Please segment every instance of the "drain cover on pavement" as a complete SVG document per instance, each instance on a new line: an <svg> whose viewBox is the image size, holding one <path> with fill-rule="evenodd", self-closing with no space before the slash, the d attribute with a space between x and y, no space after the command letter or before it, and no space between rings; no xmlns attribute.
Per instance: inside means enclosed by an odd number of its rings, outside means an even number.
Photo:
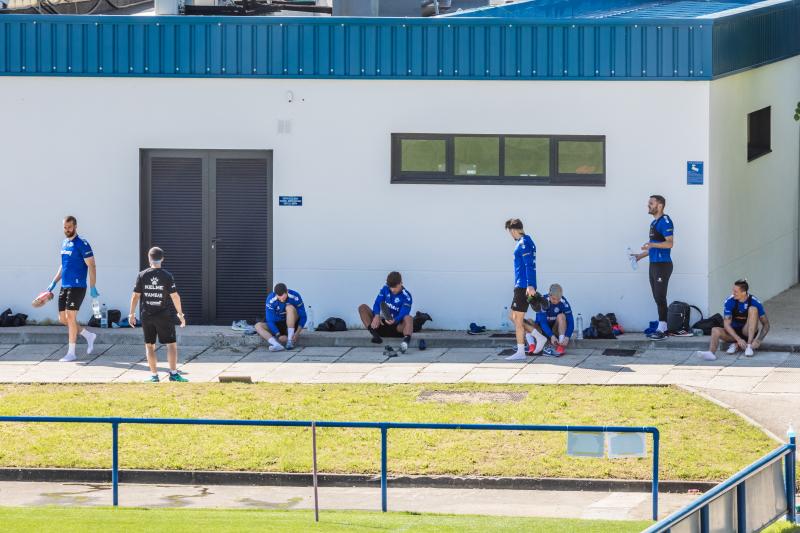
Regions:
<svg viewBox="0 0 800 533"><path fill-rule="evenodd" d="M606 356L633 356L637 353L635 349L606 349L601 353Z"/></svg>

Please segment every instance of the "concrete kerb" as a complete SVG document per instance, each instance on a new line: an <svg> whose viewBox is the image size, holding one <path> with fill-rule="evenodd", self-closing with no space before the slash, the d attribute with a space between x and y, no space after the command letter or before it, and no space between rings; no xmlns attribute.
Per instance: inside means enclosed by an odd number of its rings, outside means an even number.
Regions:
<svg viewBox="0 0 800 533"><path fill-rule="evenodd" d="M484 489L622 492L650 493L652 483L647 480L497 477L399 475L388 477L389 487L418 488ZM287 486L312 486L312 475L304 473L285 473L222 471L125 470L120 470L120 483L187 485ZM107 483L111 481L111 470L93 469L48 469L0 468L0 481L94 483ZM334 487L380 487L380 475L358 474L318 474L319 486ZM659 493L684 493L696 490L704 492L714 487L717 483L706 481L663 481L659 482Z"/></svg>
<svg viewBox="0 0 800 533"><path fill-rule="evenodd" d="M638 351L659 349L672 350L703 350L708 348L709 337L671 337L661 341L652 341L642 334L630 333L615 339L587 339L574 341L572 347L584 349L634 349ZM429 348L509 348L514 344L513 334L490 332L486 335L472 336L463 332L428 330L414 335L414 340L425 339ZM204 326L192 326L178 332L179 344L187 346L206 346L216 348L248 346L253 347L265 344L258 336L252 335L247 336L224 327ZM59 326L26 326L19 328L3 328L0 332L0 344L35 344L64 343L66 329ZM345 332L308 332L303 336L301 344L305 347L375 347L363 330L350 330ZM125 329L94 330L99 334L96 342L100 344L143 344L141 330ZM800 340L796 342L764 343L761 351L771 351L800 353Z"/></svg>

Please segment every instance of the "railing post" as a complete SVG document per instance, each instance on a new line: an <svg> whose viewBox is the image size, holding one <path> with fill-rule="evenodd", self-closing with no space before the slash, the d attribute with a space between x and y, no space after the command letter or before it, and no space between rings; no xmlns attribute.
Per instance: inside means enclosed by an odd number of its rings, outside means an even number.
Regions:
<svg viewBox="0 0 800 533"><path fill-rule="evenodd" d="M113 506L118 506L118 490L119 478L118 449L118 430L119 422L112 422L112 482Z"/></svg>
<svg viewBox="0 0 800 533"><path fill-rule="evenodd" d="M653 459L652 504L652 520L657 521L658 519L658 508L659 486L659 453L660 437L658 429L654 428L653 437Z"/></svg>
<svg viewBox="0 0 800 533"><path fill-rule="evenodd" d="M710 528L709 513L709 505L704 505L700 510L700 533L709 533Z"/></svg>
<svg viewBox="0 0 800 533"><path fill-rule="evenodd" d="M736 488L737 514L737 531L743 532L747 531L746 506L746 489L745 485L746 481L742 481Z"/></svg>
<svg viewBox="0 0 800 533"><path fill-rule="evenodd" d="M387 512L387 440L388 428L384 424L381 428L381 498L382 512Z"/></svg>
<svg viewBox="0 0 800 533"><path fill-rule="evenodd" d="M796 438L791 430L789 441L791 448L790 453L786 456L787 468L787 476L786 476L788 508L787 519L790 523L797 523L796 506Z"/></svg>
<svg viewBox="0 0 800 533"><path fill-rule="evenodd" d="M318 479L317 456L316 429L316 421L311 421L312 443L312 458L314 499L315 522L319 522L319 511L318 488Z"/></svg>

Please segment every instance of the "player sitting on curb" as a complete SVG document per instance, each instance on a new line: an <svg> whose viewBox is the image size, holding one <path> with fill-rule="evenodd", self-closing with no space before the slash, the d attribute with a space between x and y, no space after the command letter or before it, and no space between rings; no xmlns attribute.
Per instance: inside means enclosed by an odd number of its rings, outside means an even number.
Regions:
<svg viewBox="0 0 800 533"><path fill-rule="evenodd" d="M412 307L412 296L403 286L401 273L394 271L388 274L386 281L376 298L371 309L366 303L359 306L358 311L363 324L368 330L372 337L371 342L381 345L383 337L403 337L400 347L400 352L405 354L411 341L411 336L413 332L413 320L410 315Z"/></svg>
<svg viewBox="0 0 800 533"><path fill-rule="evenodd" d="M257 323L255 327L257 333L270 344L268 350L274 352L293 349L307 321L307 316L302 298L298 292L288 289L284 283L278 283L267 297L265 311L265 321Z"/></svg>

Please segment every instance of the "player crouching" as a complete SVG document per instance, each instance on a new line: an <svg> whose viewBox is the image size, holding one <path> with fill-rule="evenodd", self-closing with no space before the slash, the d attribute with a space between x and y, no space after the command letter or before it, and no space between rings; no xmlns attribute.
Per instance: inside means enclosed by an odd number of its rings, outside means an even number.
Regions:
<svg viewBox="0 0 800 533"><path fill-rule="evenodd" d="M269 351L275 352L293 349L307 321L307 315L302 298L298 292L288 289L284 283L278 283L267 297L265 311L265 321L257 323L255 327L257 333L269 343Z"/></svg>

